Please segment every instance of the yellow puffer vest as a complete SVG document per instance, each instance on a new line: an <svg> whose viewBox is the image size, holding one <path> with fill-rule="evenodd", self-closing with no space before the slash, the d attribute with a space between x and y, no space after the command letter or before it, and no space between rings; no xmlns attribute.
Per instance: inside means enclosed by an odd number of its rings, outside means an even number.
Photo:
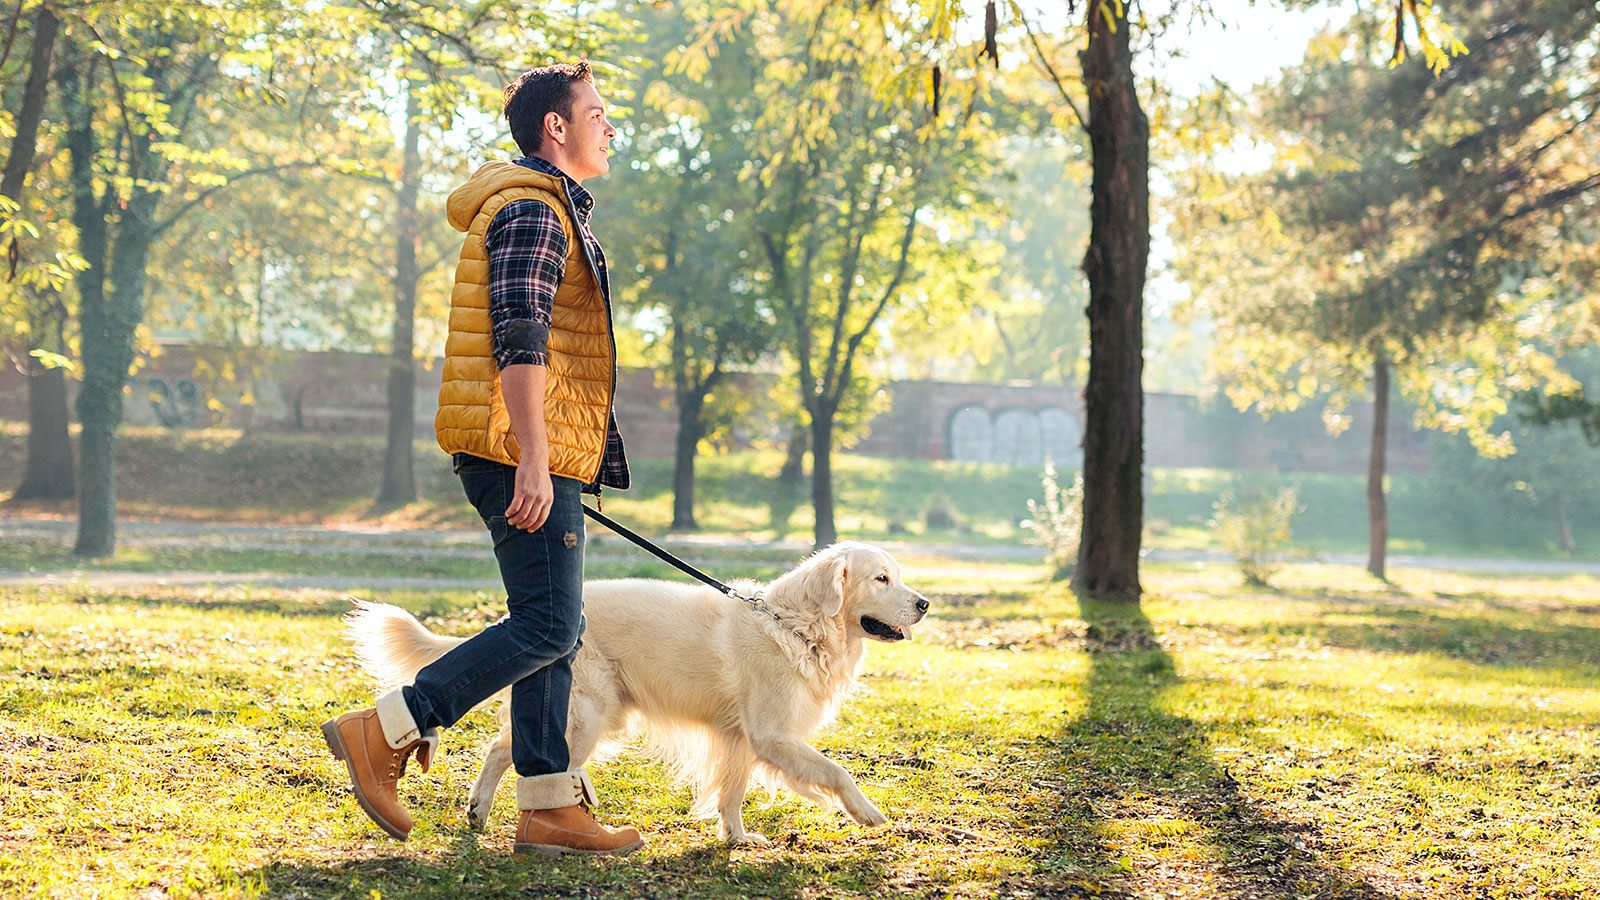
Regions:
<svg viewBox="0 0 1600 900"><path fill-rule="evenodd" d="M569 254L563 280L555 295L548 341L545 417L550 448L550 473L591 483L596 480L604 453L615 386L615 354L609 311L560 179L505 161L485 164L448 197L447 212L450 225L466 234L455 276L436 429L438 443L447 454L460 452L516 466L521 453L502 397L499 370L493 355L489 309L489 266L484 244L486 230L500 208L515 200L532 199L547 203L557 214L568 238Z"/></svg>

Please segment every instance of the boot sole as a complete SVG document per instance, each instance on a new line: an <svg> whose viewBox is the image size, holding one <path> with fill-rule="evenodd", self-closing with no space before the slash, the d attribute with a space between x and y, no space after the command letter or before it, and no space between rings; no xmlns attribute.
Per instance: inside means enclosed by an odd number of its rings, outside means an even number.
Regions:
<svg viewBox="0 0 1600 900"><path fill-rule="evenodd" d="M353 794L359 805L372 821L388 834L398 840L404 841L408 839L408 831L402 830L379 815L366 797L357 779L355 768L345 744L337 728L337 718L322 723L321 729L327 744L334 758L344 762L349 776Z"/></svg>
<svg viewBox="0 0 1600 900"><path fill-rule="evenodd" d="M560 845L552 845L525 843L516 843L513 847L513 856L521 856L530 854L553 858L569 855L588 856L622 855L630 853L640 848L645 844L642 838L622 846L604 850L592 850L568 847Z"/></svg>

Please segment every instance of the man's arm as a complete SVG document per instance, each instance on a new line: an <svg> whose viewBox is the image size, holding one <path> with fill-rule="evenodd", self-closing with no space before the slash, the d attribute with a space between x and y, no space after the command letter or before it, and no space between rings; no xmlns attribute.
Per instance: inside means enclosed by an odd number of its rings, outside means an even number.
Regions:
<svg viewBox="0 0 1600 900"><path fill-rule="evenodd" d="M539 529L548 517L553 501L553 489L549 471L549 447L544 416L547 369L545 365L513 364L500 371L503 399L521 452L516 472L513 498L505 513L509 524L530 531Z"/></svg>
<svg viewBox="0 0 1600 900"><path fill-rule="evenodd" d="M547 341L553 298L563 276L569 242L553 209L539 201L521 200L508 204L497 214L484 235L490 273L490 311L495 359L500 368L501 391L520 451L512 500L505 513L509 524L533 532L546 522L553 500L544 405L547 377Z"/></svg>

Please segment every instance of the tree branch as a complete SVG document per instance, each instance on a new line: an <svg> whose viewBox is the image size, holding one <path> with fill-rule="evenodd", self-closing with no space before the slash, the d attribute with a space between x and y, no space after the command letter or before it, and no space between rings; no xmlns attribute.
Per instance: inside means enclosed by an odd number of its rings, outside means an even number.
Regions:
<svg viewBox="0 0 1600 900"><path fill-rule="evenodd" d="M394 4L384 3L379 0L363 0L363 5L370 11L379 16L380 20L393 24L398 23L413 27L437 38L454 47L462 56L463 60L477 66L496 67L497 60L481 54L468 38L444 30L415 18Z"/></svg>
<svg viewBox="0 0 1600 900"><path fill-rule="evenodd" d="M857 350L896 292L905 275L908 265L910 248L913 240L917 215L920 209L913 209L907 218L907 227L902 239L896 273L863 326L849 338L846 352L836 391L835 402L839 400L849 382L852 365Z"/></svg>
<svg viewBox="0 0 1600 900"><path fill-rule="evenodd" d="M18 32L22 15L26 4L26 0L18 0L17 7L9 18L3 50L0 50L0 68L2 68L8 60L15 39Z"/></svg>
<svg viewBox="0 0 1600 900"><path fill-rule="evenodd" d="M321 162L300 161L291 163L262 167L241 172L223 184L214 186L204 191L181 206L163 221L154 224L154 235L159 236L190 211L220 191L233 187L239 182L247 178L284 171L299 169L316 168L321 166Z"/></svg>
<svg viewBox="0 0 1600 900"><path fill-rule="evenodd" d="M866 163L862 161L847 179L850 208L844 238L847 245L840 262L838 297L830 343L824 363L822 392L825 396L830 394L840 368L839 350L845 324L852 298L863 244L876 219L873 215L886 175L882 174L873 183L871 193L865 204L861 203L855 192L855 186L861 182ZM858 213L858 206L866 209Z"/></svg>
<svg viewBox="0 0 1600 900"><path fill-rule="evenodd" d="M131 139L135 132L128 109L125 93L113 59L105 56L106 66L109 71L126 133ZM136 182L140 179L139 154L135 152L130 155L130 176L132 181ZM110 46L92 25L86 22L82 23L102 46Z"/></svg>
<svg viewBox="0 0 1600 900"><path fill-rule="evenodd" d="M1600 188L1600 173L1595 173L1580 181L1563 188L1550 191L1539 197L1529 201L1516 210L1502 215L1483 229L1480 233L1486 236L1519 219L1551 208L1589 192Z"/></svg>
<svg viewBox="0 0 1600 900"><path fill-rule="evenodd" d="M1029 25L1019 6L1013 5L1013 12L1022 24L1026 33L1036 52L1037 57L1073 114L1080 127L1087 133L1088 127L1084 116L1067 90L1062 80L1051 65L1037 37Z"/></svg>

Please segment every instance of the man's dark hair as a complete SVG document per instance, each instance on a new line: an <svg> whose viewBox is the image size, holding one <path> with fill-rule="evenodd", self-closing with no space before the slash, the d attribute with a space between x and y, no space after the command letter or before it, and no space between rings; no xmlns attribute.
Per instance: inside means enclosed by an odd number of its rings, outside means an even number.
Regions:
<svg viewBox="0 0 1600 900"><path fill-rule="evenodd" d="M588 60L575 63L563 63L533 68L520 75L507 86L504 93L504 112L514 140L525 156L535 154L540 148L543 138L543 121L548 113L553 111L572 122L573 85L580 81L593 83L592 71Z"/></svg>

